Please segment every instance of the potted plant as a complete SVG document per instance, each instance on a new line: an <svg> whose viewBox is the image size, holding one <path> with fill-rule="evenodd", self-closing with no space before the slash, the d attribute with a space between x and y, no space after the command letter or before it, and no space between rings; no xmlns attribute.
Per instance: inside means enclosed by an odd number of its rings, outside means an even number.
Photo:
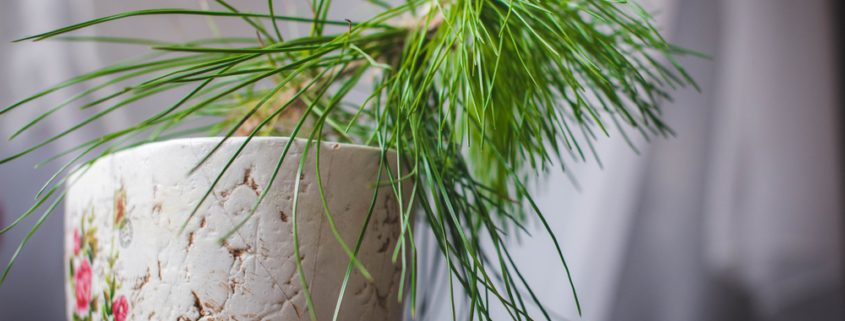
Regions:
<svg viewBox="0 0 845 321"><path fill-rule="evenodd" d="M420 253L414 235L422 228L433 235L451 291L452 316L458 303L470 318L488 316L491 304L502 305L514 320L531 319L525 306L536 305L550 319L508 253L507 235L522 233L524 220L536 217L551 235L564 272L569 273L559 245L525 185L566 155L585 161L597 135L609 135L608 125L631 127L647 137L673 133L661 120L658 105L676 86L695 85L672 56L691 53L666 43L651 24L649 15L634 2L537 0L529 1L408 1L396 7L376 0L381 12L363 21L327 19L331 1L313 1L309 17L280 16L269 0L267 13L243 13L222 0L216 0L223 10L156 9L113 15L18 40L102 41L150 45L152 53L74 78L1 110L0 116L52 92L80 82L104 79L102 83L45 112L19 131L25 131L58 109L79 103L81 110L100 105L103 109L75 127L0 162L9 162L135 101L163 92L180 91L186 95L134 125L68 149L76 157L46 183L32 208L4 230L8 230L40 207L48 207L39 224L65 199L68 320L88 320L336 319L400 320L406 304L413 316L422 298L416 298ZM93 25L143 15L194 15L243 19L256 33L242 38L216 38L177 43L131 38L69 37L65 34ZM278 21L305 23L311 27L307 35L283 37ZM367 96L353 97L350 90L370 86ZM102 94L117 83L124 89ZM492 248L481 248L481 241L492 241ZM570 277L573 299L581 308Z"/></svg>

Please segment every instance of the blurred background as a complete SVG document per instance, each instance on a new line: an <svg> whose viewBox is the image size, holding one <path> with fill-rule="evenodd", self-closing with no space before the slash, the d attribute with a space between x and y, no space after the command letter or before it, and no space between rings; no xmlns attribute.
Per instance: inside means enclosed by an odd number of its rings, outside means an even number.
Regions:
<svg viewBox="0 0 845 321"><path fill-rule="evenodd" d="M842 151L845 146L843 20L845 4L834 0L653 0L640 2L656 14L659 27L670 42L714 57L711 61L687 56L680 59L703 90L680 90L665 106L665 119L679 135L670 140L636 141L637 153L616 135L597 145L603 168L592 162L573 166L580 191L559 171L552 171L547 180L536 187L538 200L563 247L584 312L579 318L568 284L547 236L536 223L528 227L534 236L513 240L515 259L537 295L546 303L554 319L574 320L845 320L845 219ZM134 56L145 48L136 46L49 41L10 44L11 40L119 12L160 7L203 8L205 1L23 0L0 1L0 107L8 106L38 91L88 71ZM63 320L65 307L62 251L63 215L60 207L33 234L0 290L0 320ZM5 227L32 205L34 195L64 162L54 162L33 170L34 165L89 139L128 125L178 97L165 95L120 111L40 150L0 166L0 222ZM90 28L76 35L127 36L181 41L212 36L204 17L138 17ZM7 158L84 120L88 114L67 108L13 141L0 140L0 158ZM0 136L5 138L38 115L88 87L76 85L33 102L0 118ZM43 212L38 211L0 239L0 262L6 263ZM340 19L370 15L377 9L363 0L334 2L330 15ZM222 35L250 35L249 27L235 19L215 19ZM277 13L293 15L307 12L306 0L276 0ZM264 1L232 1L240 9L264 12ZM283 25L285 32L295 32L296 25ZM501 309L499 319L510 318Z"/></svg>

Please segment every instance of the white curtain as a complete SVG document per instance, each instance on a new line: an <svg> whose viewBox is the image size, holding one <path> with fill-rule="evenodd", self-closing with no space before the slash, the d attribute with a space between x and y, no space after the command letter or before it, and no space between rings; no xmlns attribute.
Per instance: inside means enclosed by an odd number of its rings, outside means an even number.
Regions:
<svg viewBox="0 0 845 321"><path fill-rule="evenodd" d="M555 213L555 232L561 236L584 310L582 320L845 320L845 298L843 290L843 235L841 110L838 67L840 56L835 52L834 1L688 0L666 0L660 23L673 43L713 56L712 61L689 57L680 60L702 87L702 93L687 89L676 94L676 101L665 106L666 121L679 133L677 138L637 144L642 155L637 156L617 137L601 146L605 170L601 171L589 164L576 167L584 192L578 195L569 188L564 175L554 175L543 193L542 206L547 215ZM565 279L551 254L544 238L523 243L520 259L544 298L558 314L578 320Z"/></svg>
<svg viewBox="0 0 845 321"><path fill-rule="evenodd" d="M75 1L73 6L64 1L0 1L0 91L0 106L6 107L36 91L61 82L98 66L97 53L92 46L72 46L59 42L28 43L10 44L12 40L93 17L91 1ZM0 320L60 320L64 318L64 281L62 243L62 211L57 211L42 226L22 251L17 262L0 288ZM62 148L54 144L33 154L0 166L0 197L3 205L2 226L7 226L34 203L34 197L40 188L60 166L52 164L36 170L32 166L56 154ZM83 119L81 114L70 109L59 112L43 124L7 143L7 138L40 113L58 104L72 95L68 90L27 105L14 112L0 116L0 158L5 158L43 141ZM0 236L0 261L4 269L19 244L43 213L43 209L35 212L17 228ZM69 146L105 129L98 124L70 137L63 142ZM73 90L80 90L81 86L74 86Z"/></svg>

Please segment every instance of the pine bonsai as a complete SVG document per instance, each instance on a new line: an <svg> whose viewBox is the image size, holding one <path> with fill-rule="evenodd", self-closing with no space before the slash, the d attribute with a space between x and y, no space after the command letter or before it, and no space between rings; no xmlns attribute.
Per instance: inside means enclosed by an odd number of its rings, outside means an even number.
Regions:
<svg viewBox="0 0 845 321"><path fill-rule="evenodd" d="M280 16L268 0L268 13L245 13L221 0L216 0L226 11L171 9L142 10L109 16L18 40L97 41L149 45L149 53L75 78L38 93L0 111L0 116L50 93L81 82L100 82L32 120L10 138L17 136L61 108L78 105L80 110L103 105L102 111L54 137L1 161L6 163L42 147L137 100L167 91L188 90L187 95L136 125L90 140L48 160L75 155L41 190L32 208L2 231L8 231L39 208L48 207L19 248L3 274L3 280L24 244L64 197L63 189L99 158L141 144L194 134L223 137L220 144L233 136L246 136L242 149L254 136L285 136L306 138L310 142L337 141L398 150L400 169L385 171L397 196L412 188L414 201L401 205L403 230L392 259L401 261L412 314L416 313L417 258L410 218L415 210L436 237L452 290L452 306L460 288L468 301L469 315L489 316L490 299L503 305L514 320L529 319L525 304L534 304L550 319L539 298L534 295L508 251L507 235L524 232L523 222L531 216L540 220L554 242L563 270L569 272L557 240L525 185L568 157L586 161L598 136L609 134L612 125L625 140L623 127L634 129L647 138L674 134L662 120L659 105L678 86L695 85L673 56L693 53L668 44L653 26L650 15L633 2L602 0L410 0L395 8L377 0L370 1L381 12L365 21L335 21L327 18L331 0L313 0L311 17ZM257 33L239 38L220 37L177 43L132 38L72 37L65 34L87 27L142 15L188 15L243 18ZM280 20L308 24L311 30L304 36L283 37L278 27ZM357 245L344 243L350 257L346 278L355 267L366 275L366 267L352 264L367 226L365 221ZM347 97L355 87L372 86L366 100ZM275 173L250 213L254 213L275 178ZM285 158L292 139L278 159L277 170ZM580 306L570 276L569 283L580 314ZM304 277L301 284L314 316ZM495 248L481 248L482 240L490 240ZM206 125L193 125L196 119L205 120ZM121 90L106 92L119 83ZM335 318L342 307L338 301ZM196 203L195 214L204 199Z"/></svg>

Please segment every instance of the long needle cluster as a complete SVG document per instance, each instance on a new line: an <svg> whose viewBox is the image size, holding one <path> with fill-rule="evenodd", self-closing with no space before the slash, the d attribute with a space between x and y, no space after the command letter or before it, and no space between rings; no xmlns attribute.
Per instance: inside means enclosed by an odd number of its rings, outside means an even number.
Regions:
<svg viewBox="0 0 845 321"><path fill-rule="evenodd" d="M12 138L60 109L85 100L80 109L102 106L100 112L54 137L3 160L1 164L27 154L133 102L163 92L179 90L188 94L145 120L74 147L48 161L67 155L76 155L39 192L34 206L6 229L14 227L50 199L54 200L19 248L3 275L3 279L26 241L65 196L60 187L72 183L69 173L82 173L100 157L142 144L198 133L221 137L246 136L245 145L255 136L284 136L308 138L307 146L327 140L348 142L397 151L399 168L383 168L402 210L402 232L393 252L394 261L401 260L403 276L399 300L408 293L412 315L425 315L426 297L417 298L419 249L410 226L413 212L422 217L433 235L451 291L452 317L457 318L456 293L464 292L463 317L488 319L491 305L502 305L514 320L530 320L527 305L538 306L545 319L551 320L540 298L536 297L508 251L507 234L526 233L523 222L536 217L552 237L563 271L570 274L559 244L525 185L565 157L586 162L597 136L609 135L611 123L626 140L624 126L647 137L671 135L658 106L676 86L695 85L672 55L692 53L666 43L651 24L649 15L634 3L608 0L410 0L395 8L375 0L384 10L364 22L327 20L331 0L312 0L312 17L278 16L268 0L269 14L243 13L221 0L216 0L226 11L168 9L136 11L101 18L19 40L59 39L151 45L152 53L77 77L38 93L0 111L0 115L60 89L82 82L103 81L44 113L20 129ZM109 21L145 15L188 15L243 18L257 33L243 38L217 38L175 43L132 38L66 37L66 33ZM371 277L355 258L369 222L363 222L357 244L347 244L335 234L351 258L342 290L353 268ZM277 26L281 20L310 24L309 35L285 40ZM347 97L352 89L372 85L366 100ZM312 318L313 308L305 279L301 277ZM410 188L414 199L406 203L401 196ZM288 145L278 159L276 171L287 156ZM580 305L570 276L569 283L580 314ZM115 92L104 92L118 84L132 83ZM335 319L343 306L338 298ZM191 126L199 118L205 125Z"/></svg>

